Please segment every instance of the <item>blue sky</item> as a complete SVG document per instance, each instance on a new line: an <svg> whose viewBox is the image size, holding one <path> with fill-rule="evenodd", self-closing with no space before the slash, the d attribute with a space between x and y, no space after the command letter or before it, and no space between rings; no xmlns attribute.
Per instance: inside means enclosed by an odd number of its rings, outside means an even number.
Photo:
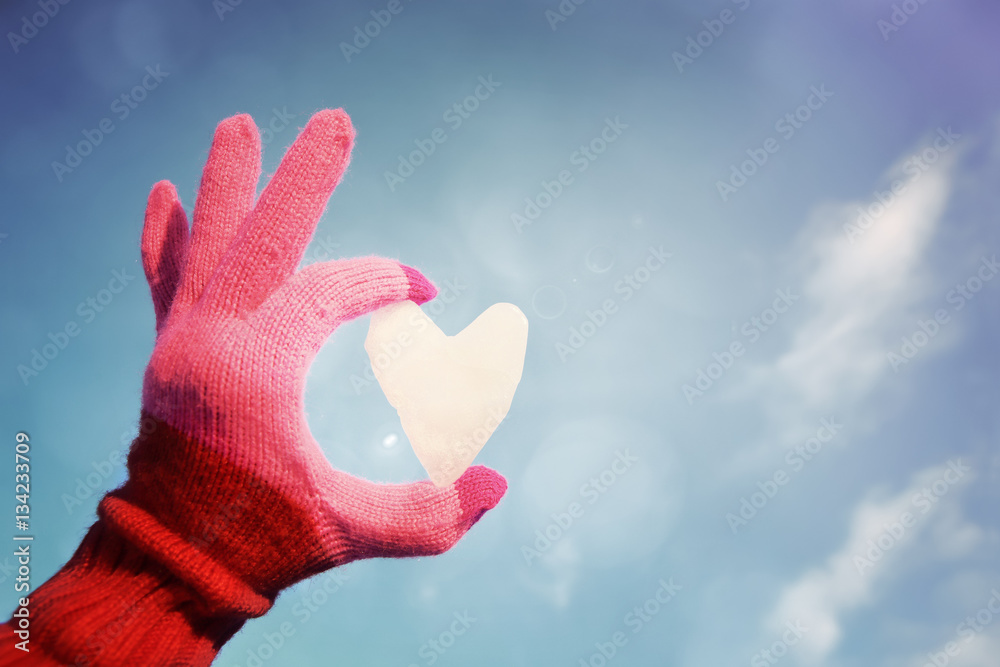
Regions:
<svg viewBox="0 0 1000 667"><path fill-rule="evenodd" d="M283 593L270 614L249 624L220 653L219 665L429 665L597 665L602 644L613 665L800 665L920 667L954 641L947 665L993 667L1000 652L1000 617L968 624L1000 588L998 366L1000 285L991 268L999 251L1000 65L995 38L1000 9L987 2L890 3L586 2L557 22L558 2L400 3L401 10L357 53L341 47L389 4L182 0L68 3L31 37L3 44L0 255L3 323L2 421L8 438L21 429L32 436L36 584L59 569L93 520L98 498L125 478L114 458L135 431L141 377L153 344L153 312L138 260L142 213L151 184L170 178L190 211L215 124L234 113L249 112L265 132L265 179L313 111L343 106L358 131L351 168L331 200L304 261L378 253L417 266L453 299L424 306L446 333L456 333L495 301L516 303L531 322L525 370L510 414L477 459L507 476L509 493L451 552L433 559L359 562ZM392 408L366 373L367 318L339 328L312 366L306 394L310 427L334 466L371 479L400 481L424 478ZM16 370L70 323L80 331L36 377ZM37 3L13 2L0 9L3 32L19 31ZM444 137L410 174L398 166L437 132ZM68 172L52 165L82 141L97 144ZM127 281L100 312L91 306L118 271ZM466 630L441 652L430 647L453 627ZM0 581L5 608L14 609L13 591Z"/></svg>

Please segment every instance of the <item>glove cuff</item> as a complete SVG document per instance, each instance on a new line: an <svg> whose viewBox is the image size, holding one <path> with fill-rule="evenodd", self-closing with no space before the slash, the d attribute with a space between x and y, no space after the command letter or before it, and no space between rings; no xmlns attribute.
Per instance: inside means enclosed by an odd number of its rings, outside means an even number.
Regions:
<svg viewBox="0 0 1000 667"><path fill-rule="evenodd" d="M193 540L186 541L164 526L153 516L135 505L109 494L98 505L98 515L113 529L141 551L151 556L173 575L199 594L204 614L212 616L237 616L245 619L262 616L271 608L274 600L260 594L196 547Z"/></svg>
<svg viewBox="0 0 1000 667"><path fill-rule="evenodd" d="M205 612L212 605L169 569L115 531L102 519L92 526L74 555L61 570L30 596L31 624L30 654L12 648L16 640L11 624L0 627L4 648L0 653L0 665L75 665L91 667L131 665L209 665L223 644L237 632L245 621L245 616L231 614L217 615Z"/></svg>

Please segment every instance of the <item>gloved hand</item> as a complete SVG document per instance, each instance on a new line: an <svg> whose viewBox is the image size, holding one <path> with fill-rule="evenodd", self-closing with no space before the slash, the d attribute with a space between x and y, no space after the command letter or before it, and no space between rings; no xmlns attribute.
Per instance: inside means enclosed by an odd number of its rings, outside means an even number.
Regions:
<svg viewBox="0 0 1000 667"><path fill-rule="evenodd" d="M68 564L32 596L32 637L49 656L61 662L86 665L206 665L248 618L264 615L282 589L325 570L360 558L432 555L447 551L506 492L506 480L491 469L473 466L453 486L439 490L428 481L401 485L375 484L332 469L308 429L303 406L306 371L323 342L340 323L399 300L428 301L437 291L419 272L396 261L374 257L317 263L295 272L327 201L348 165L355 132L343 110L323 110L310 119L256 203L261 148L258 130L248 115L232 117L219 124L197 196L191 235L174 187L166 180L155 185L148 201L141 253L156 312L157 340L143 383L141 432L128 455L128 482L101 500L98 520Z"/></svg>

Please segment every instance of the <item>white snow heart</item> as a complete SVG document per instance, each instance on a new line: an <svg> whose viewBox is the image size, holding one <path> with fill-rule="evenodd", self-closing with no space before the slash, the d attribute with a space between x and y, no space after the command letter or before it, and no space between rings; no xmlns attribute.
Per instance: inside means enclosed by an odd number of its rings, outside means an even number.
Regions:
<svg viewBox="0 0 1000 667"><path fill-rule="evenodd" d="M389 401L396 409L414 452L436 486L445 487L457 480L468 467L507 414L522 373L527 341L528 320L516 306L506 303L495 304L478 316L470 325L454 336L447 336L413 301L403 301L373 312L365 344L376 378Z"/></svg>

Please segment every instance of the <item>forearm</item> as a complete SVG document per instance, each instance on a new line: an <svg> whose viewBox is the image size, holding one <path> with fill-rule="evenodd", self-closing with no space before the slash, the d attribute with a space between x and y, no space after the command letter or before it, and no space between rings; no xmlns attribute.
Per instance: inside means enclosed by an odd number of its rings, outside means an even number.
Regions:
<svg viewBox="0 0 1000 667"><path fill-rule="evenodd" d="M0 627L0 665L68 665L92 667L130 665L209 665L221 647L242 625L245 619L237 616L209 616L204 611L204 602L196 592L161 565L108 528L104 520L99 520L90 529L74 555L64 567L31 595L31 616L29 653L14 646L19 641L12 622Z"/></svg>

